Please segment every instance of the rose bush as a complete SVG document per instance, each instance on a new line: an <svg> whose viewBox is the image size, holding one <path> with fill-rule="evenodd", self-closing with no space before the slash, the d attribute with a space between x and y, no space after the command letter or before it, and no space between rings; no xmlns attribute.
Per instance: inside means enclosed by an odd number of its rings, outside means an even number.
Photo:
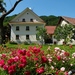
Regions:
<svg viewBox="0 0 75 75"><path fill-rule="evenodd" d="M0 68L3 72L4 71L9 75L51 75L49 74L54 75L70 75L70 70L75 69L75 59L74 61L75 57L75 53L72 54L72 55L68 52L64 51L66 50L62 50L58 47L55 47L54 50L51 50L50 45L48 48L46 51L46 53L43 49L42 51L41 48L43 46L36 47L35 45L34 47L30 47L27 49L19 49L11 50L11 52L7 53L1 53L0 56Z"/></svg>
<svg viewBox="0 0 75 75"><path fill-rule="evenodd" d="M51 67L50 68L49 72L52 73L52 70L54 74L57 75L72 75L68 73L70 70L74 70L75 68L75 53L72 54L72 55L68 52L64 50L62 50L58 47L55 47L54 50L51 50L49 46L48 50L47 57Z"/></svg>
<svg viewBox="0 0 75 75"><path fill-rule="evenodd" d="M0 67L4 70L10 75L34 75L43 74L47 71L46 70L45 64L48 63L48 59L47 59L46 55L43 50L39 49L42 47L36 48L38 47L29 47L28 50L24 49L17 49L7 54L1 54L0 59Z"/></svg>

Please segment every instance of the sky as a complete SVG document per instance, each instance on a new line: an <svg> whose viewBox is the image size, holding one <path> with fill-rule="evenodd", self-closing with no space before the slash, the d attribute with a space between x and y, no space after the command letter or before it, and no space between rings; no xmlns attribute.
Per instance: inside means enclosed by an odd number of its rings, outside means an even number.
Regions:
<svg viewBox="0 0 75 75"><path fill-rule="evenodd" d="M10 15L9 13L9 16L13 16L12 15L20 13L28 7L32 9L34 13L35 12L38 16L48 16L52 15L57 16L63 16L75 18L75 0L24 0L20 2L15 9ZM6 7L7 11L11 9L14 4L17 0L4 0L5 3L6 1Z"/></svg>

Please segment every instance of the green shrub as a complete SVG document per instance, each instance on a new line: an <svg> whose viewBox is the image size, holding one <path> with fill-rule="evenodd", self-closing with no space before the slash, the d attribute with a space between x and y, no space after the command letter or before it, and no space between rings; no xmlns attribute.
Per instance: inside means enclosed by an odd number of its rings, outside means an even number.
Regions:
<svg viewBox="0 0 75 75"><path fill-rule="evenodd" d="M13 41L8 42L11 44L16 44L17 46L17 43Z"/></svg>

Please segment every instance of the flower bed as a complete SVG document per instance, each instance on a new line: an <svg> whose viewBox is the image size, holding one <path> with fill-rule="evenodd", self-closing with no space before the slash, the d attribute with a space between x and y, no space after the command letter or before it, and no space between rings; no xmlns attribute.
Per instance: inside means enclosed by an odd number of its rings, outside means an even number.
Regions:
<svg viewBox="0 0 75 75"><path fill-rule="evenodd" d="M71 56L70 53L60 49L61 48L55 47L54 50L51 50L49 46L46 53L42 50L41 51L41 46L38 47L34 46L35 47L30 47L27 49L18 49L12 50L12 51L8 53L4 53L0 54L0 69L1 71L5 71L8 75L72 75L70 74L74 72L73 68L74 70L75 68L75 59L74 61L75 57L75 53L74 52Z"/></svg>

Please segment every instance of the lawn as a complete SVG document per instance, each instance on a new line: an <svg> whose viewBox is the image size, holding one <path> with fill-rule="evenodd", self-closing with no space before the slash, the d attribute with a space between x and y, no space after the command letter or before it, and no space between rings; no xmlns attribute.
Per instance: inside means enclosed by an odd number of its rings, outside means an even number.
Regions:
<svg viewBox="0 0 75 75"><path fill-rule="evenodd" d="M51 50L54 50L55 47L59 47L62 51L63 50L70 52L71 54L75 52L75 46L70 47L70 45L46 45L42 45L42 50L44 50L46 52L49 46L50 46ZM9 48L13 49L18 48L23 48L21 49L25 48L23 49L29 49L27 48L31 46L35 46L39 47L40 46L36 44L34 45L30 45L20 44L16 45L18 44L11 44L7 43L5 48Z"/></svg>
<svg viewBox="0 0 75 75"><path fill-rule="evenodd" d="M65 50L71 53L75 52L75 46L73 45L71 49L70 45L46 45L42 45L42 50L45 50L46 51L49 46L50 46L51 50L54 50L55 47L59 47L60 49ZM26 49L30 46L40 46L36 44L35 45L31 45L19 44L20 45L13 44L9 44L9 43L5 45L9 48L26 48Z"/></svg>

